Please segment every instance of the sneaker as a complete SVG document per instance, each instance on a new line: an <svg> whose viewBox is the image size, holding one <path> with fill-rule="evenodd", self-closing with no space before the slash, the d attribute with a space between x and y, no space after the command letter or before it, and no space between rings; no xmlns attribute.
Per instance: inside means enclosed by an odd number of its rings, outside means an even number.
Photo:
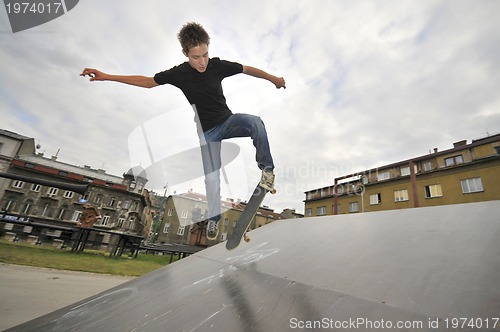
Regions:
<svg viewBox="0 0 500 332"><path fill-rule="evenodd" d="M259 185L265 189L271 192L274 192L274 184L275 176L273 172L271 171L269 171L263 170L262 173L261 181L260 181Z"/></svg>
<svg viewBox="0 0 500 332"><path fill-rule="evenodd" d="M207 227L207 239L211 240L215 240L217 237L219 232L218 227L218 221L210 220L208 220Z"/></svg>

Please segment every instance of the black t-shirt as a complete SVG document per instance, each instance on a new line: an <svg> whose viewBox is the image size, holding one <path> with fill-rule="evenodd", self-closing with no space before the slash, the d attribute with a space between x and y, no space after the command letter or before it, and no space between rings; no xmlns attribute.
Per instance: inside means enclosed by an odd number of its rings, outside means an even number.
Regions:
<svg viewBox="0 0 500 332"><path fill-rule="evenodd" d="M207 68L203 74L191 67L189 63L185 62L168 70L157 73L154 77L155 82L160 85L167 84L173 85L180 88L192 106L194 104L203 132L225 121L232 113L228 107L223 92L221 82L224 78L243 72L243 66L238 63L226 61L216 57L209 60Z"/></svg>

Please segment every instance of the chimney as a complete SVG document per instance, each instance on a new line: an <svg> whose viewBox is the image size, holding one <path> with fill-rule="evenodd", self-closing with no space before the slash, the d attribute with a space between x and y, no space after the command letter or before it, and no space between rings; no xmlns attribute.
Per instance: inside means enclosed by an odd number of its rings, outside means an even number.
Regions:
<svg viewBox="0 0 500 332"><path fill-rule="evenodd" d="M467 140L463 140L453 143L455 149L456 148L461 146L465 146L467 144Z"/></svg>
<svg viewBox="0 0 500 332"><path fill-rule="evenodd" d="M60 150L59 148L54 156L52 156L51 160L54 161L56 161L59 153L60 151Z"/></svg>

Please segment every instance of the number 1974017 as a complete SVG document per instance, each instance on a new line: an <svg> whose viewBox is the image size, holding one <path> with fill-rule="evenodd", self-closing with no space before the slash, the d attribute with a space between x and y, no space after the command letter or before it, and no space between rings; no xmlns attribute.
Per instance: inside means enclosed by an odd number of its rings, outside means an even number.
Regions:
<svg viewBox="0 0 500 332"><path fill-rule="evenodd" d="M7 13L10 14L57 14L61 10L63 10L61 2L45 3L41 2L37 3L19 2L13 3L7 3L6 5Z"/></svg>

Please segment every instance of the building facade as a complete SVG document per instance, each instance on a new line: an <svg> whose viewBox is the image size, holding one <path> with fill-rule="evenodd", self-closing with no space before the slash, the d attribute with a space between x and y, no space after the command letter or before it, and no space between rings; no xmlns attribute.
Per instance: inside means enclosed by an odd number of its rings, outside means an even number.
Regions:
<svg viewBox="0 0 500 332"><path fill-rule="evenodd" d="M148 192L143 189L147 181L145 175L136 168L131 169L121 177L111 175L100 169L93 169L88 166L81 167L58 161L56 155L49 158L40 153L36 153L36 148L33 139L3 130L0 130L0 138L1 172L19 176L28 179L34 178L49 181L62 182L70 185L69 189L61 189L54 186L37 184L28 181L0 177L0 212L11 217L18 217L35 219L51 225L73 227L77 225L83 210L84 204L88 204L98 209L101 217L94 226L107 230L143 235L145 226L151 219L150 201ZM87 187L82 194L76 193L74 188Z"/></svg>
<svg viewBox="0 0 500 332"><path fill-rule="evenodd" d="M198 222L205 220L205 216L208 215L206 196L195 192L189 192L178 195L172 195L168 197L165 207L164 216L158 230L158 236L156 242L161 243L184 244L206 246L212 245L226 241L231 234L246 205L246 202L236 202L230 199L221 201L222 213L219 225L219 234L216 240L210 241L206 237L204 224ZM267 206L261 206L249 227L250 230L260 227L279 219L284 219L283 215L275 212ZM293 213L294 218L298 215Z"/></svg>
<svg viewBox="0 0 500 332"><path fill-rule="evenodd" d="M7 172L10 165L11 161L16 155L21 154L28 154L35 150L35 144L34 139L8 131L0 129L0 172ZM0 188L5 180L5 179L0 176Z"/></svg>
<svg viewBox="0 0 500 332"><path fill-rule="evenodd" d="M469 144L465 141L455 142L453 148L439 152L435 148L433 153L392 164L356 173L344 175L335 179L332 185L305 192L305 216L318 216L377 211L418 207L454 204L494 200L500 199L500 135L494 135L485 138L474 140Z"/></svg>

